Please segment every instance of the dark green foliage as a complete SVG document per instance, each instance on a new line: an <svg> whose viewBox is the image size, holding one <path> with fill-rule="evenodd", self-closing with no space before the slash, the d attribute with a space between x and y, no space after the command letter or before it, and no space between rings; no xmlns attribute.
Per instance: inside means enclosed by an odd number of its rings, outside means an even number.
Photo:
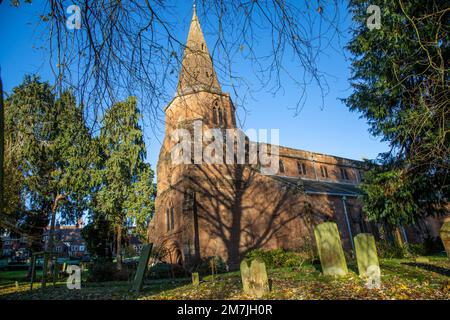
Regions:
<svg viewBox="0 0 450 320"><path fill-rule="evenodd" d="M246 254L246 259L251 260L255 259L259 259L264 262L267 268L270 269L284 267L299 267L305 262L305 258L301 256L301 255L291 251L286 251L282 249L266 250L260 249L256 249L251 251Z"/></svg>
<svg viewBox="0 0 450 320"><path fill-rule="evenodd" d="M354 17L353 38L347 47L353 55L351 80L354 91L345 101L351 111L359 112L368 122L372 133L391 144L391 152L381 155L377 163L383 167L371 166L371 171L365 175L362 187L365 192L365 210L372 219L383 220L395 225L411 222L425 215L440 214L448 201L449 193L450 141L449 137L450 117L449 99L450 93L449 73L450 51L449 38L450 0L412 1L400 0L396 1L384 0L375 1L353 0L349 3ZM367 11L368 5L378 5L381 9L381 29L370 30L366 27Z"/></svg>
<svg viewBox="0 0 450 320"><path fill-rule="evenodd" d="M95 158L91 151L91 137L84 120L82 107L76 106L74 95L69 92L63 92L60 97L55 96L49 83L41 82L38 77L26 76L22 84L14 88L12 95L6 100L5 117L6 141L8 158L7 165L9 174L6 178L13 182L7 193L10 212L15 211L18 215L17 219L22 231L30 235L31 241L40 242L39 238L42 233L42 227L47 225L49 217L53 217L52 224L57 213L67 222L74 222L87 208L87 194L90 190L91 184L91 176L90 165Z"/></svg>
<svg viewBox="0 0 450 320"><path fill-rule="evenodd" d="M181 266L164 263L157 263L148 269L146 277L152 279L177 278L182 277L186 277L186 272Z"/></svg>
<svg viewBox="0 0 450 320"><path fill-rule="evenodd" d="M405 246L401 246L395 243L391 243L383 241L379 242L376 242L378 257L384 259L391 259L395 258L398 259L402 259L410 255L409 254L406 244Z"/></svg>
<svg viewBox="0 0 450 320"><path fill-rule="evenodd" d="M117 264L107 260L99 260L93 263L89 271L88 281L93 282L119 281L129 281L134 273L134 270L124 265L121 270L117 270Z"/></svg>
<svg viewBox="0 0 450 320"><path fill-rule="evenodd" d="M82 236L85 241L87 246L87 250L92 257L108 261L112 260L113 231L111 224L103 215L99 214L93 214L93 222L85 226L82 231Z"/></svg>
<svg viewBox="0 0 450 320"><path fill-rule="evenodd" d="M437 255L442 253L445 252L445 249L442 242L440 238L436 238L428 237L424 239L423 243L417 244L407 244L407 249L411 256L424 256Z"/></svg>
<svg viewBox="0 0 450 320"><path fill-rule="evenodd" d="M211 265L213 264L215 269L215 273L218 274L223 273L228 271L227 266L220 256L213 256L211 257L207 257L200 260L196 265L192 266L192 272L197 272L201 275L211 275L212 273Z"/></svg>
<svg viewBox="0 0 450 320"><path fill-rule="evenodd" d="M153 172L149 164L144 162L146 154L145 144L143 138L143 133L139 123L141 116L137 107L137 103L135 97L130 97L125 101L114 104L106 113L103 119L99 140L102 159L96 174L99 184L95 197L95 210L97 214L101 214L110 222L116 236L116 248L119 268L121 263L122 245L125 240L123 236L128 224L136 225L135 232L145 238L147 224L153 212L154 198Z"/></svg>
<svg viewBox="0 0 450 320"><path fill-rule="evenodd" d="M377 247L377 251L380 258L390 259L394 258L401 259L422 256L427 256L439 254L443 252L444 248L442 242L439 238L432 238L428 237L421 243L415 244L411 243L407 243L401 246L395 243L391 243L382 241L376 243Z"/></svg>

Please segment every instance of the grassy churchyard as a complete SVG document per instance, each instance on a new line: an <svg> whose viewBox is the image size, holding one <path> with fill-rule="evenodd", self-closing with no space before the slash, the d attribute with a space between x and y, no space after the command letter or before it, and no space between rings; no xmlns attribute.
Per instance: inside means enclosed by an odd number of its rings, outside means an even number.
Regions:
<svg viewBox="0 0 450 320"><path fill-rule="evenodd" d="M404 259L380 259L381 279L381 286L377 289L367 289L365 281L358 276L358 269L355 261L348 261L348 275L338 278L323 275L320 264L305 264L300 267L269 268L267 272L271 289L261 299L292 299L296 300L313 299L385 299L389 300L420 299L450 299L450 264L448 258L443 256L428 256L428 260ZM2 271L0 275L0 299L158 299L255 299L254 296L243 293L241 276L239 271L210 276L202 277L198 286L191 284L191 278L185 278L146 280L142 289L139 294L130 291L131 283L126 281L117 282L88 282L82 280L81 290L68 290L64 279L60 279L54 288L51 284L46 288L29 291L29 284L25 278L26 271ZM39 288L39 284L35 284L34 288ZM14 284L18 280L18 287Z"/></svg>

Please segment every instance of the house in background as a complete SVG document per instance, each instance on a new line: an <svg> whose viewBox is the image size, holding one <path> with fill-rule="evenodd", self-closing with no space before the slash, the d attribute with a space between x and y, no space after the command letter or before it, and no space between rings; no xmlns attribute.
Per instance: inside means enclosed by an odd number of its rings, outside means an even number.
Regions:
<svg viewBox="0 0 450 320"><path fill-rule="evenodd" d="M82 224L64 226L56 224L55 228L54 237L54 250L60 257L75 258L81 258L88 255L87 248L86 244L81 234L82 228ZM48 226L43 235L44 244L44 248L47 249L49 240L49 228Z"/></svg>
<svg viewBox="0 0 450 320"><path fill-rule="evenodd" d="M2 248L1 246L0 257L3 258L9 258L17 261L21 261L26 260L29 256L28 244L28 240L26 236L19 237L15 237L10 234L6 234L1 237Z"/></svg>

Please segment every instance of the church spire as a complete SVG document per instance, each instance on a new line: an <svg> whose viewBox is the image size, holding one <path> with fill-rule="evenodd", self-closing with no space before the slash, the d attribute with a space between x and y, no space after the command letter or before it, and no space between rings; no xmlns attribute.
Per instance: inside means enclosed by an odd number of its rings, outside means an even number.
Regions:
<svg viewBox="0 0 450 320"><path fill-rule="evenodd" d="M191 22L188 37L182 63L182 68L179 77L179 81L177 89L177 94L182 94L200 91L204 91L221 92L221 90L206 43L196 12L196 6L194 2L192 21Z"/></svg>

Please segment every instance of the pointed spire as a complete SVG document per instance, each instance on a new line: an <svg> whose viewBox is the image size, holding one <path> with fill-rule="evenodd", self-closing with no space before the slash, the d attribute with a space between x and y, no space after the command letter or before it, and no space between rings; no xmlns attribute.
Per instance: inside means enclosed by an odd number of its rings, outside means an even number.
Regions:
<svg viewBox="0 0 450 320"><path fill-rule="evenodd" d="M192 19L182 63L182 68L179 77L179 81L177 89L177 94L183 94L203 90L217 92L221 92L221 90L206 43L196 12L196 4L194 2Z"/></svg>

